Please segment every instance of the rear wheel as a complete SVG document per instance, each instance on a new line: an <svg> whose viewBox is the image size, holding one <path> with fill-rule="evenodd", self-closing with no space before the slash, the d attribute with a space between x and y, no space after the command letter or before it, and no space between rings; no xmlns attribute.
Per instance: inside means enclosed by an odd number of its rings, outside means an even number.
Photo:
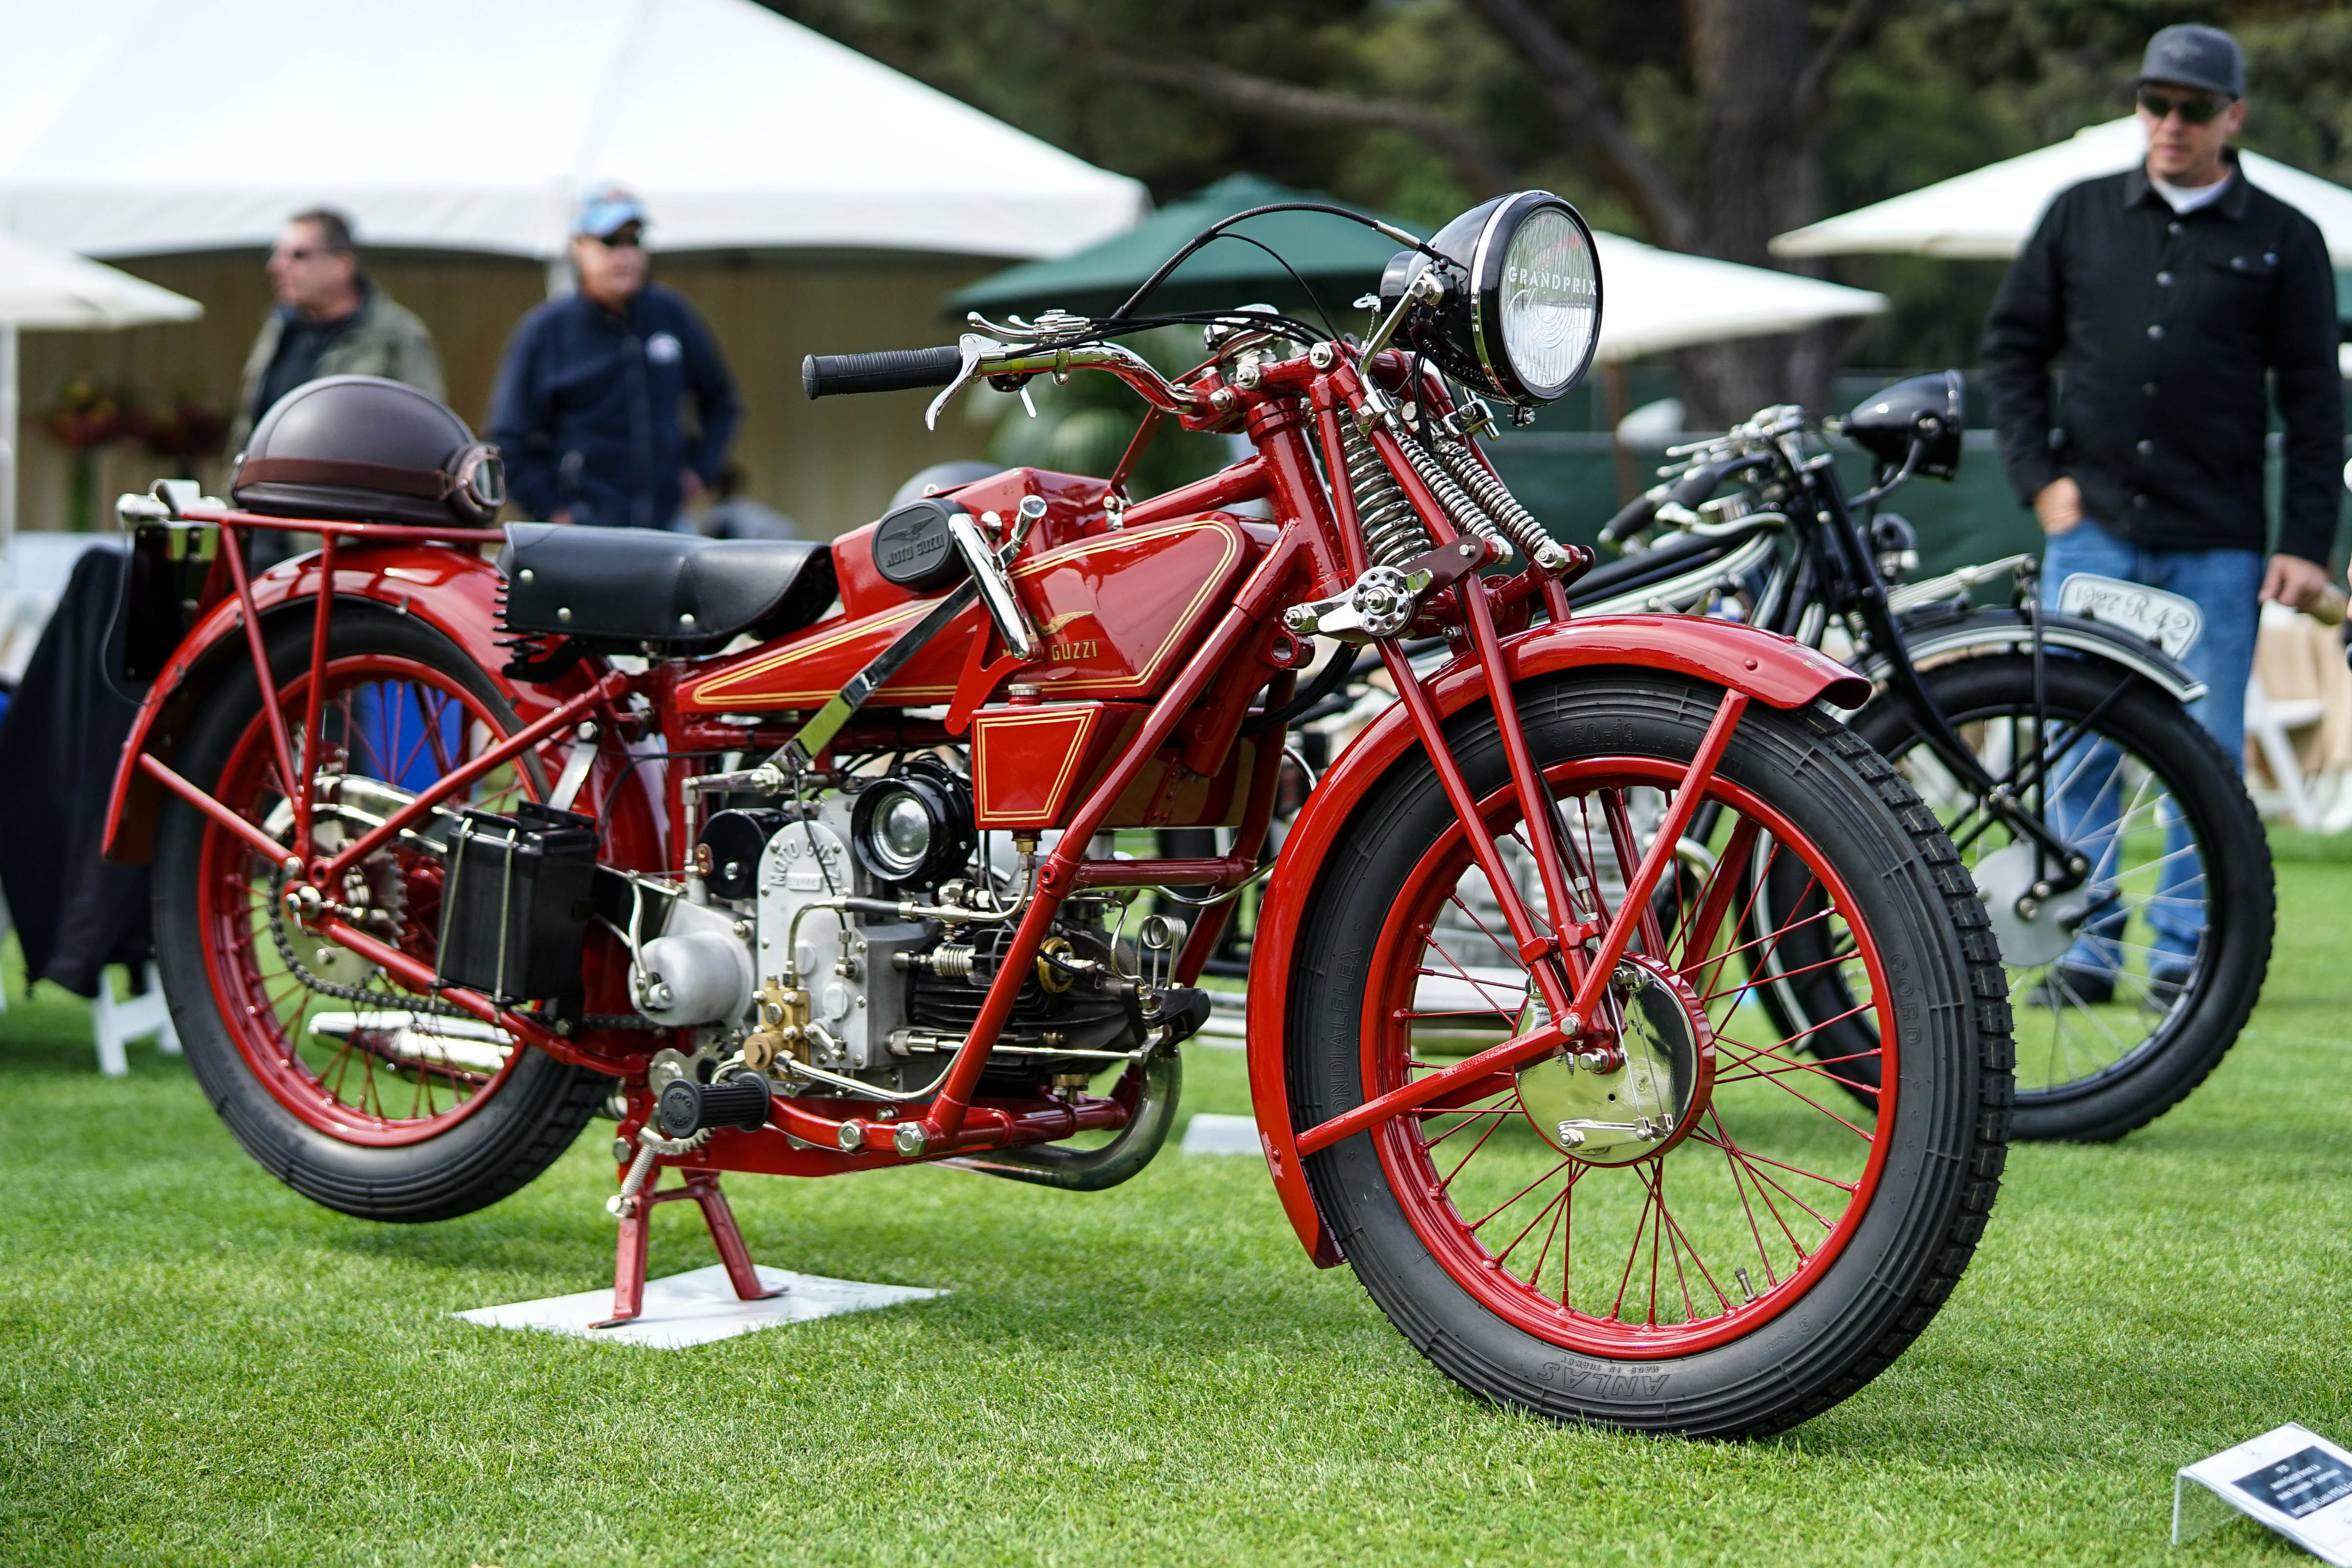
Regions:
<svg viewBox="0 0 2352 1568"><path fill-rule="evenodd" d="M1759 1434L1800 1422L1863 1386L1926 1327L1968 1260L1994 1199L2004 1151L2010 1047L1993 941L1949 842L1885 761L1826 716L1749 707L1706 794L1706 841L1688 841L1616 986L1624 1065L1596 1073L1556 1057L1486 1081L1310 1156L1307 1173L1345 1256L1373 1299L1424 1355L1474 1393L1550 1416L1696 1435ZM1370 790L1333 853L1304 920L1286 1030L1296 1122L1303 1130L1536 1024L1541 1009L1433 771L1417 751ZM1661 675L1528 682L1513 694L1582 868L1586 917L1609 909L1706 728L1720 694ZM1785 862L1821 891L1818 916L1848 948L1839 966L1877 1031L1869 1051L1898 1093L1863 1109L1752 1001L1739 942L1789 934L1742 932L1741 891ZM1533 908L1543 907L1492 718L1477 713L1448 727L1452 747Z"/></svg>
<svg viewBox="0 0 2352 1568"><path fill-rule="evenodd" d="M2093 1141L2118 1138L2179 1103L2213 1071L2246 1024L2267 971L2275 924L2273 874L2267 842L2238 768L2179 703L2136 674L2107 664L2063 655L2044 659L2038 711L2031 659L2007 655L1958 660L1922 672L1931 695L1982 762L2093 862L2084 886L2037 900L2032 891L2048 859L1992 816L1918 737L1890 696L1865 707L1853 727L1907 777L1945 823L1989 904L2004 957L2018 1044L2016 1138ZM1825 972L1796 982L1790 993L1805 1017L1829 1019L1844 1006L1836 976ZM1862 1024L1856 1020L1817 1036L1824 1054L1850 1054Z"/></svg>
<svg viewBox="0 0 2352 1568"><path fill-rule="evenodd" d="M197 1079L233 1134L268 1171L310 1198L345 1213L385 1220L432 1220L476 1210L526 1185L572 1143L610 1085L605 1078L557 1061L431 998L410 991L372 962L293 921L281 905L284 872L191 807L173 799L159 819L154 889L157 956L177 1030ZM298 768L338 773L351 814L321 810L313 845L323 853L362 830L363 812L423 790L520 727L488 676L443 635L410 619L339 606L323 684L320 758ZM182 774L290 847L292 815L252 666L242 663L202 700L173 761ZM336 891L372 936L430 965L436 942L442 864L430 852L398 846L370 857ZM299 754L310 639L307 623L273 636L269 647L292 747ZM496 811L543 792L536 762L496 768L450 805Z"/></svg>

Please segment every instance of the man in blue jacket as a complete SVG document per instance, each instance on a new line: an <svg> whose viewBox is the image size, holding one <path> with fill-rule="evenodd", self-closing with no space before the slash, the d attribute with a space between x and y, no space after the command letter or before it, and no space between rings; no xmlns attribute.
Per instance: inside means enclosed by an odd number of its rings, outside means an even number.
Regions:
<svg viewBox="0 0 2352 1568"><path fill-rule="evenodd" d="M741 410L732 379L702 319L680 295L651 281L643 240L648 219L639 201L624 188L607 187L583 203L570 249L579 285L576 294L541 305L522 320L508 347L494 397L489 435L503 450L509 494L533 517L562 523L667 528L680 508L719 475ZM696 428L690 434L680 423L680 402L688 393L695 402Z"/></svg>

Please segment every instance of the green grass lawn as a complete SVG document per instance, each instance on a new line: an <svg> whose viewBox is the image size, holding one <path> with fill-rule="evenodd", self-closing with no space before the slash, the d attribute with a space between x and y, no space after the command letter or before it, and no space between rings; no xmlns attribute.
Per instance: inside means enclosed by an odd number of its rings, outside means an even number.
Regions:
<svg viewBox="0 0 2352 1568"><path fill-rule="evenodd" d="M952 1290L945 1299L667 1353L486 1330L448 1319L450 1311L588 1289L610 1279L605 1123L526 1193L467 1219L415 1228L371 1225L310 1207L236 1150L181 1063L135 1044L128 1081L98 1078L80 1006L53 992L26 1005L12 948L0 1063L0 1562L942 1562L1915 1563L2288 1561L2301 1552L2242 1522L2168 1553L2173 1469L2289 1419L2352 1440L2352 846L2281 837L2279 955L2253 1028L2187 1106L2114 1147L2020 1147L1978 1261L1933 1328L1891 1372L1839 1408L1776 1441L1716 1446L1558 1428L1474 1404L1406 1347L1344 1271L1317 1272L1297 1248L1256 1160L1168 1155L1123 1189L1085 1197L934 1169L801 1183L739 1176L730 1189L756 1257L781 1268ZM1246 1111L1239 1054L1188 1052L1190 1110ZM692 1213L666 1207L656 1225L655 1274L713 1261Z"/></svg>

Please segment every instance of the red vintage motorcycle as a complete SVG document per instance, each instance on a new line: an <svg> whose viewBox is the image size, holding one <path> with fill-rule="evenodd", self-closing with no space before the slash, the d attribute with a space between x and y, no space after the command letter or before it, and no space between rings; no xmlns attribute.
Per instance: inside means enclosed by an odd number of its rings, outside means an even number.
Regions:
<svg viewBox="0 0 2352 1568"><path fill-rule="evenodd" d="M1527 192L1478 206L1391 263L1363 340L1264 311L1150 317L1136 299L1107 319L979 320L955 348L812 358L808 393L963 386L1101 371L1150 405L1129 455L1107 480L1020 469L922 499L824 546L519 524L495 532L496 458L457 430L442 473L384 461L376 435L288 455L311 384L272 411L225 506L169 484L123 504L136 535L131 663L156 675L113 790L109 852L153 862L159 956L180 1039L224 1121L273 1175L341 1212L409 1222L467 1213L529 1183L604 1109L619 1120L615 1322L637 1312L652 1207L697 1201L741 1294L761 1291L718 1184L722 1171L814 1176L937 1161L1063 1188L1103 1189L1135 1176L1162 1145L1180 1091L1179 1049L1213 1007L1196 982L1238 894L1264 880L1247 997L1248 1070L1265 1157L1284 1209L1316 1264L1347 1263L1403 1334L1465 1388L1549 1416L1690 1434L1760 1434L1806 1418L1864 1385L1933 1318L1981 1234L2004 1158L2011 1051L1998 948L1954 849L1893 768L1823 711L1869 695L1854 674L1790 639L1696 617L1570 615L1564 586L1591 559L1549 538L1485 461L1490 397L1522 412L1564 394L1591 358L1601 293L1589 230L1564 201ZM1265 854L1290 717L1317 700L1317 642L1373 649L1398 700L1317 779L1277 857ZM1752 979L1796 931L1869 1019L1874 1100L1860 1106L1829 1062L1748 1000ZM1199 484L1130 500L1123 477L1156 426L1246 434L1253 455ZM1205 327L1206 362L1171 380L1114 339L1178 320ZM1132 859L1123 830L1229 827L1223 855ZM320 547L256 574L246 541L295 529ZM1434 634L1457 656L1422 679L1400 649Z"/></svg>

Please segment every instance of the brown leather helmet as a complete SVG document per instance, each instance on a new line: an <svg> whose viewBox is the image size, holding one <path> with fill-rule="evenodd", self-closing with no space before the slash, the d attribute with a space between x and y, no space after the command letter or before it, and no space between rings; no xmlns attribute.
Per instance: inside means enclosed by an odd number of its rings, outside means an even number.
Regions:
<svg viewBox="0 0 2352 1568"><path fill-rule="evenodd" d="M457 413L418 390L384 378L346 374L316 380L294 388L269 409L255 430L232 479L232 497L239 507L267 515L479 528L492 521L505 500L504 474L497 447L479 442Z"/></svg>

